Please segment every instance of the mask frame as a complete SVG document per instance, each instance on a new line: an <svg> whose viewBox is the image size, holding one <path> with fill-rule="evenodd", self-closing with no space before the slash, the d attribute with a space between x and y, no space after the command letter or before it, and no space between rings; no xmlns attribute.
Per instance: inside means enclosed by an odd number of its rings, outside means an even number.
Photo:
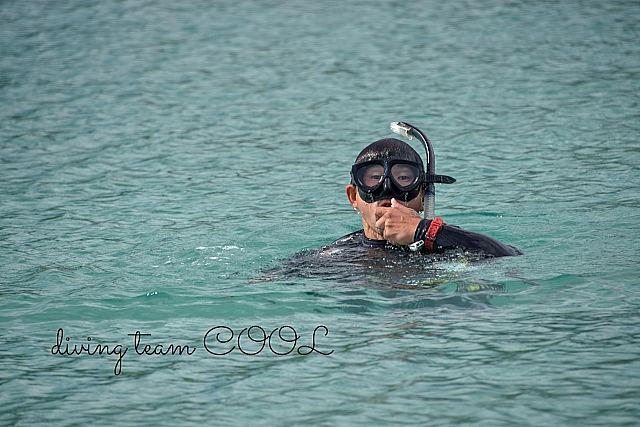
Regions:
<svg viewBox="0 0 640 427"><path fill-rule="evenodd" d="M414 199L419 193L425 181L425 175L423 167L420 163L399 159L378 159L359 163L352 166L351 173L351 183L357 187L361 198L368 203L376 201L394 198L407 202ZM416 174L412 181L409 185L404 186L399 183L393 175L393 167L397 165L406 165ZM376 185L372 186L368 186L363 180L362 174L366 172L366 168L373 165L381 165L384 169L383 175Z"/></svg>

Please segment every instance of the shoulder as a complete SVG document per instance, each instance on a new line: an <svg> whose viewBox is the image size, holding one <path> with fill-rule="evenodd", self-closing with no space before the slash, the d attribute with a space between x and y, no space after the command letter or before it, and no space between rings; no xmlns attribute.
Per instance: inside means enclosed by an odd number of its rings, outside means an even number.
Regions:
<svg viewBox="0 0 640 427"><path fill-rule="evenodd" d="M453 247L458 247L470 250L478 250L490 255L497 257L523 255L522 251L510 245L505 244L493 238L480 233L465 230L459 227L450 225L444 225L436 239L436 245L442 248Z"/></svg>
<svg viewBox="0 0 640 427"><path fill-rule="evenodd" d="M348 234L338 239L330 244L323 247L329 249L329 248L340 247L349 246L347 247L359 246L364 238L364 230L360 230L355 232Z"/></svg>

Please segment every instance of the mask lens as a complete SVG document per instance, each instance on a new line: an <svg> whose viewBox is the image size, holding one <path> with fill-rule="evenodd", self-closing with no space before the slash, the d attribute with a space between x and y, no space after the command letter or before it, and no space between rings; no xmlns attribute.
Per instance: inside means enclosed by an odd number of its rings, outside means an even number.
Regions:
<svg viewBox="0 0 640 427"><path fill-rule="evenodd" d="M419 170L415 166L400 163L394 164L391 168L391 175L396 184L402 189L409 188L415 185L419 177Z"/></svg>
<svg viewBox="0 0 640 427"><path fill-rule="evenodd" d="M361 167L357 172L357 179L359 183L363 187L369 189L373 189L380 183L383 178L385 174L385 169L383 165L377 164L372 164L367 166Z"/></svg>

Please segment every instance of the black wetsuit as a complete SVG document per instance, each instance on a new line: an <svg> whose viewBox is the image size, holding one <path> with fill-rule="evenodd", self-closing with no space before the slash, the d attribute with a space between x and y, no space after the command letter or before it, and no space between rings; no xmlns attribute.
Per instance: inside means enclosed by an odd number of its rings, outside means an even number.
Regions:
<svg viewBox="0 0 640 427"><path fill-rule="evenodd" d="M502 243L497 240L482 234L465 230L458 227L444 224L440 229L434 245L435 251L422 250L423 253L431 253L429 252L441 253L449 250L460 249L490 256L496 257L521 255L522 253L519 249ZM385 240L374 240L365 238L363 229L342 237L326 247L327 248L344 246L355 247L359 246L365 248L383 248L399 250L408 250L408 247L404 247L391 245Z"/></svg>
<svg viewBox="0 0 640 427"><path fill-rule="evenodd" d="M263 272L270 278L290 278L317 277L343 283L366 284L375 283L396 286L423 284L433 285L450 274L451 266L496 257L519 255L523 253L516 248L502 243L483 234L467 231L455 226L444 225L438 233L435 244L436 251L411 252L407 246L392 245L383 240L374 240L366 238L363 230L356 231L340 238L332 243L314 250L304 250L284 262L279 267Z"/></svg>

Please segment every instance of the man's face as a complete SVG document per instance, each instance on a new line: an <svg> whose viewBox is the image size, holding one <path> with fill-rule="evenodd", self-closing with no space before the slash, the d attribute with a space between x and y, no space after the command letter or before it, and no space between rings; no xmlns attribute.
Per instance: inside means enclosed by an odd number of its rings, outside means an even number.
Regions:
<svg viewBox="0 0 640 427"><path fill-rule="evenodd" d="M376 201L369 203L365 202L361 197L356 186L350 183L345 190L352 206L361 213L363 224L365 231L365 236L371 239L384 240L384 231L376 226L376 222L383 216L387 209L391 209L391 199L387 199ZM419 213L422 210L423 192L422 189L417 197L407 202L396 199L399 203L412 209Z"/></svg>

